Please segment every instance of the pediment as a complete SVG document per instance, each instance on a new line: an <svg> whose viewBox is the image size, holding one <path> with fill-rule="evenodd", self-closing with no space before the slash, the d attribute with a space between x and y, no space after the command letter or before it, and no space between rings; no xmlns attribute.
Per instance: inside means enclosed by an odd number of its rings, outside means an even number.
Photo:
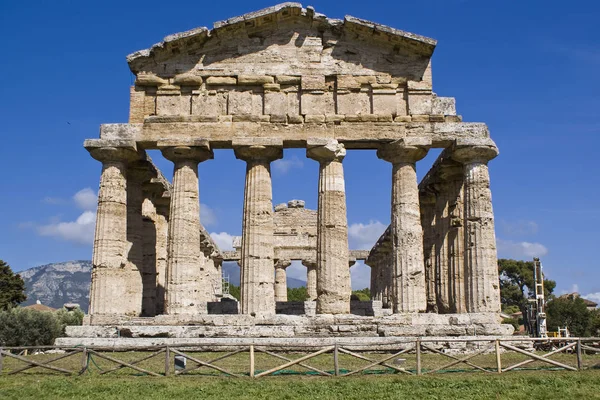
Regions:
<svg viewBox="0 0 600 400"><path fill-rule="evenodd" d="M160 83L166 83L170 79L178 76L193 82L194 77L253 75L329 76L336 75L384 75L412 81L421 81L428 73L430 59L436 44L435 40L349 16L342 20L329 18L297 3L284 3L266 9L215 23L213 29L201 28L168 36L161 42L148 49L131 54L127 58L131 70L136 76L142 73L153 77Z"/></svg>

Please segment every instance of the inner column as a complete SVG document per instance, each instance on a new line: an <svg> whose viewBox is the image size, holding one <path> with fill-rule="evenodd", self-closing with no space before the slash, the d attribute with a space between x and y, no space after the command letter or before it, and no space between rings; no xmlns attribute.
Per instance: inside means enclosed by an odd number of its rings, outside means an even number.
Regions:
<svg viewBox="0 0 600 400"><path fill-rule="evenodd" d="M409 138L398 140L383 146L378 151L377 156L393 164L392 177L392 204L391 226L393 269L392 290L392 305L394 313L407 312L418 312L425 311L427 306L425 284L425 278L423 250L423 232L421 224L418 186L416 172L416 162L425 156L431 144L430 140L425 140L421 138Z"/></svg>
<svg viewBox="0 0 600 400"><path fill-rule="evenodd" d="M320 165L318 202L317 263L317 299L316 310L318 314L349 314L351 290L350 273L348 265L348 233L344 176L342 161L346 153L344 146L335 140L315 140L308 140L307 157L318 161Z"/></svg>
<svg viewBox="0 0 600 400"><path fill-rule="evenodd" d="M270 162L283 157L282 140L271 140L267 141L253 140L249 141L237 140L233 144L236 157L247 162L242 233L241 270L241 313L253 315L264 314L275 314L274 273L274 243L273 238L274 230Z"/></svg>
<svg viewBox="0 0 600 400"><path fill-rule="evenodd" d="M211 282L205 278L204 270L204 256L201 251L200 240L200 216L198 164L203 161L214 158L207 141L197 141L194 146L159 146L165 158L174 162L174 171L171 202L170 206L167 278L165 313L170 315L181 314L186 314L190 315L207 313L207 302L212 299L212 291Z"/></svg>

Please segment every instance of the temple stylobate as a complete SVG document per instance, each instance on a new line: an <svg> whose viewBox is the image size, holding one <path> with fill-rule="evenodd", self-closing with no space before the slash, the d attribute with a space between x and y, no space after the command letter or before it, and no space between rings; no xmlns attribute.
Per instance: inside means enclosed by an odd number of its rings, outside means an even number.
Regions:
<svg viewBox="0 0 600 400"><path fill-rule="evenodd" d="M499 323L500 304L494 226L488 163L499 153L484 123L463 122L456 112L454 97L439 97L433 92L431 58L437 41L353 17L331 19L297 3L285 3L270 8L170 36L150 48L128 55L127 61L136 78L130 92L129 123L101 125L100 138L86 140L85 147L102 165L94 252L89 325L173 326L182 324L204 328L236 324L248 327L247 335L264 335L268 326L272 336L306 336L311 334L392 336L399 335L482 334L508 334L512 328ZM344 158L349 151L376 151L381 161L391 163L390 226L369 253L349 249L345 186L354 184L344 177ZM235 251L222 252L205 231L200 220L199 178L205 162L215 158L214 150L231 150L246 170L241 237L234 242ZM318 193L318 210L308 210L300 200L273 207L270 163L282 157L285 148L306 148L306 156L320 165L314 180ZM308 302L287 302L285 270L295 259L307 267ZM351 300L350 267L358 258L371 267L371 302ZM222 292L221 262L234 260L240 264L241 298L239 304ZM172 183L165 179L144 151L158 149L173 165ZM425 178L418 183L415 165L433 148L444 149Z"/></svg>

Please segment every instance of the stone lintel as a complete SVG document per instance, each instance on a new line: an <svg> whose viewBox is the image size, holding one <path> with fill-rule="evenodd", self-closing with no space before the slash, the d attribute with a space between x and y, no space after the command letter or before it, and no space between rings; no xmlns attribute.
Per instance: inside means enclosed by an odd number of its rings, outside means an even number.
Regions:
<svg viewBox="0 0 600 400"><path fill-rule="evenodd" d="M283 124L260 122L195 122L194 117L150 117L142 124L101 124L100 135L101 139L114 139L133 140L146 149L156 149L158 143L167 139L179 139L183 137L200 138L208 140L212 149L232 149L234 141L251 137L266 139L282 139L284 148L306 148L309 138L336 139L348 149L377 149L382 144L399 139L418 137L430 139L432 147L445 148L452 146L457 139L472 140L489 138L488 127L483 123L461 122L380 122L375 123L361 122L343 122L338 125L334 123L310 124Z"/></svg>

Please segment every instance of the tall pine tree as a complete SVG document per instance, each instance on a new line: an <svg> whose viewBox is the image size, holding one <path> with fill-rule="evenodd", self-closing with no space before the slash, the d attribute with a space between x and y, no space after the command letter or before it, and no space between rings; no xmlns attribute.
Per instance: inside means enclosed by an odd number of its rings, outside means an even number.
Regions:
<svg viewBox="0 0 600 400"><path fill-rule="evenodd" d="M25 283L19 274L14 274L9 265L2 260L0 260L0 310L6 310L13 307L26 300L25 289Z"/></svg>

